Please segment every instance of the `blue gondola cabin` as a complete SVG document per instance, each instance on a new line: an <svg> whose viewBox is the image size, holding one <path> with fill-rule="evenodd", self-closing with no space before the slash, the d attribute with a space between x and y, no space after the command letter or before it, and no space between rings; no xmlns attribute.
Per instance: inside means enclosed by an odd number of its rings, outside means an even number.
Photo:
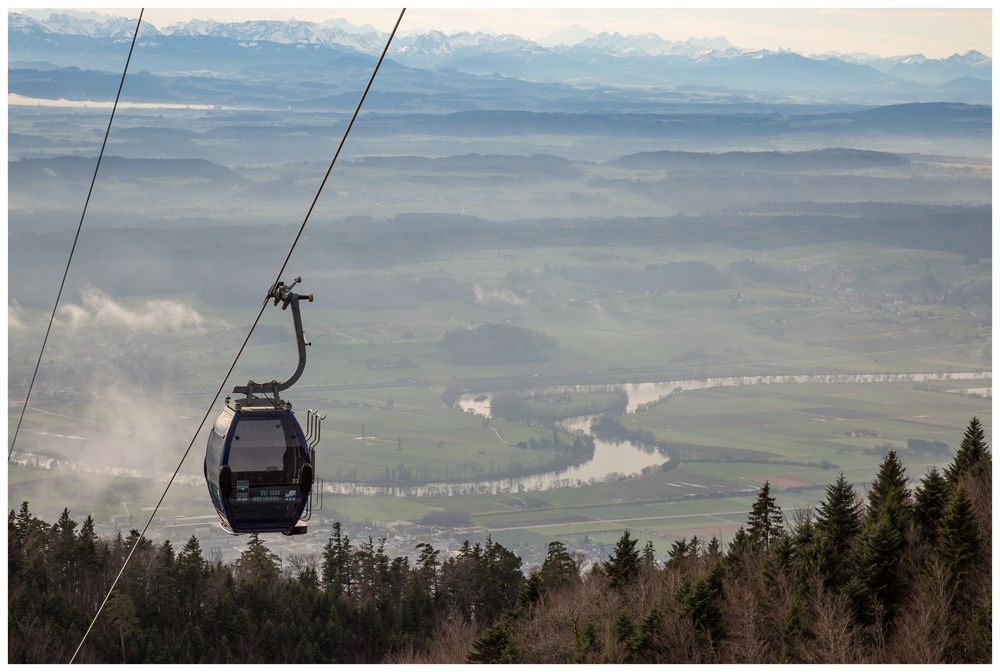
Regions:
<svg viewBox="0 0 1000 672"><path fill-rule="evenodd" d="M287 404L277 408L272 405L247 407L232 399L228 399L212 430L208 442L205 463L205 475L210 495L224 527L232 533L267 532L292 533L307 505L313 481L313 467L309 448L299 423Z"/></svg>

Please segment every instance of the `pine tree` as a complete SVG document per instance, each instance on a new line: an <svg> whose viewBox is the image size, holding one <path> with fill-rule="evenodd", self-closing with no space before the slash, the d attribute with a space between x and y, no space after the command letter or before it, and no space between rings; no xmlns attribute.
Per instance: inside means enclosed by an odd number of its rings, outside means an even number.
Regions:
<svg viewBox="0 0 1000 672"><path fill-rule="evenodd" d="M709 562L713 562L719 559L722 556L721 543L717 536L713 536L710 540L707 546L705 555Z"/></svg>
<svg viewBox="0 0 1000 672"><path fill-rule="evenodd" d="M728 546L728 556L733 562L743 552L750 548L751 544L751 539L745 528L741 525L734 534Z"/></svg>
<svg viewBox="0 0 1000 672"><path fill-rule="evenodd" d="M765 557L763 567L763 577L767 586L771 588L778 589L782 582L783 577L791 575L795 569L796 551L795 542L787 533L776 539L771 545L770 551Z"/></svg>
<svg viewBox="0 0 1000 672"><path fill-rule="evenodd" d="M12 508L8 514L8 585L14 578L20 575L23 565L23 556L21 550L21 543L17 536L16 527L16 514Z"/></svg>
<svg viewBox="0 0 1000 672"><path fill-rule="evenodd" d="M33 516L30 511L28 501L21 502L19 510L14 519L14 526L15 532L19 540L24 541L27 537L32 528L37 527L38 519Z"/></svg>
<svg viewBox="0 0 1000 672"><path fill-rule="evenodd" d="M848 580L849 566L849 550L861 529L861 504L852 486L841 473L835 482L827 487L825 500L818 505L815 526L817 538L819 568L827 585L833 588L840 588Z"/></svg>
<svg viewBox="0 0 1000 672"><path fill-rule="evenodd" d="M894 450L889 450L882 462L875 480L872 484L868 499L868 518L871 522L877 520L883 507L887 507L888 512L893 522L901 527L912 503L910 491L907 487L908 479L905 469L899 459Z"/></svg>
<svg viewBox="0 0 1000 672"><path fill-rule="evenodd" d="M468 662L473 663L512 664L520 662L520 653L513 638L512 634L506 622L500 621L490 628L478 639L473 642L473 651L469 654Z"/></svg>
<svg viewBox="0 0 1000 672"><path fill-rule="evenodd" d="M351 546L349 537L341 534L342 530L340 521L333 523L331 535L323 550L321 570L322 574L322 584L326 590L336 597L346 593L349 597L351 589Z"/></svg>
<svg viewBox="0 0 1000 672"><path fill-rule="evenodd" d="M113 555L117 557L123 557L127 551L124 538L123 538L120 530L116 530L115 536L113 538L111 546L113 550Z"/></svg>
<svg viewBox="0 0 1000 672"><path fill-rule="evenodd" d="M948 503L950 487L948 482L935 467L931 467L917 488L914 510L914 518L919 527L922 536L933 543L936 539L939 525Z"/></svg>
<svg viewBox="0 0 1000 672"><path fill-rule="evenodd" d="M432 597L438 593L437 578L437 569L441 563L439 561L440 549L434 549L429 543L419 543L415 546L420 552L417 562L418 570L422 575ZM491 540L488 540L488 545L492 545Z"/></svg>
<svg viewBox="0 0 1000 672"><path fill-rule="evenodd" d="M991 457L983 428L978 418L974 416L970 421L964 434L963 439L951 465L946 468L945 475L948 481L956 485L963 475L971 471L981 464L987 464L991 461Z"/></svg>
<svg viewBox="0 0 1000 672"><path fill-rule="evenodd" d="M75 531L77 524L70 516L68 508L64 508L56 523L53 527L53 531L57 533L60 542L69 545L75 540Z"/></svg>
<svg viewBox="0 0 1000 672"><path fill-rule="evenodd" d="M785 663L794 662L794 648L797 642L801 640L804 629L802 607L800 601L797 597L792 599L779 627L779 649L778 656L780 661Z"/></svg>
<svg viewBox="0 0 1000 672"><path fill-rule="evenodd" d="M858 534L861 528L861 504L852 486L841 472L835 482L827 487L825 500L818 505L815 523L818 531L830 536L849 540Z"/></svg>
<svg viewBox="0 0 1000 672"><path fill-rule="evenodd" d="M671 568L681 566L688 553L689 547L686 538L673 541L668 552L667 566Z"/></svg>
<svg viewBox="0 0 1000 672"><path fill-rule="evenodd" d="M257 533L251 533L246 548L234 565L235 574L242 580L259 581L266 582L275 580L279 573L278 557L268 549Z"/></svg>
<svg viewBox="0 0 1000 672"><path fill-rule="evenodd" d="M380 580L376 550L373 538L369 536L367 540L360 544L355 554L355 564L357 572L358 599L365 603L374 601L380 593Z"/></svg>
<svg viewBox="0 0 1000 672"><path fill-rule="evenodd" d="M604 571L610 579L612 588L623 589L638 573L639 565L639 553L636 549L637 540L631 537L629 530L625 531L617 543L614 551L608 561L604 563Z"/></svg>
<svg viewBox="0 0 1000 672"><path fill-rule="evenodd" d="M147 552L152 548L152 541L141 535L139 530L133 528L130 531L128 536L124 541L124 547L127 553L134 545L136 548L135 553L140 554Z"/></svg>
<svg viewBox="0 0 1000 672"><path fill-rule="evenodd" d="M181 600L180 608L189 622L194 620L201 607L201 593L209 575L208 564L203 555L197 538L193 534L184 545L178 554L174 566L174 570Z"/></svg>
<svg viewBox="0 0 1000 672"><path fill-rule="evenodd" d="M643 548L641 558L641 564L647 568L656 568L655 549L652 540L646 542Z"/></svg>
<svg viewBox="0 0 1000 672"><path fill-rule="evenodd" d="M160 550L160 557L165 566L169 568L174 564L175 558L173 547L169 540L164 540Z"/></svg>
<svg viewBox="0 0 1000 672"><path fill-rule="evenodd" d="M483 554L483 564L479 573L480 577L479 592L480 612L485 622L490 622L500 615L504 610L515 605L523 576L520 570L521 560L512 552L488 537Z"/></svg>
<svg viewBox="0 0 1000 672"><path fill-rule="evenodd" d="M598 634L595 620L591 617L582 629L574 627L575 649L573 662L577 663L581 663L585 662L588 654L598 649Z"/></svg>
<svg viewBox="0 0 1000 672"><path fill-rule="evenodd" d="M753 544L762 546L766 549L779 538L784 535L783 516L780 507L777 506L775 498L771 496L769 482L765 481L752 508L747 521L747 534Z"/></svg>
<svg viewBox="0 0 1000 672"><path fill-rule="evenodd" d="M541 567L540 574L540 580L542 587L546 590L551 590L575 583L579 581L579 577L576 564L562 542L554 541L549 543L546 557Z"/></svg>
<svg viewBox="0 0 1000 672"><path fill-rule="evenodd" d="M802 595L812 592L814 585L811 580L818 575L830 584L823 572L824 556L825 551L820 533L812 516L808 516L796 524L793 533L793 563L797 580L796 586L797 594ZM841 562L849 570L849 558L845 558ZM843 586L837 585L838 590Z"/></svg>
<svg viewBox="0 0 1000 672"><path fill-rule="evenodd" d="M315 567L309 566L304 566L298 573L296 578L303 587L311 591L319 588L320 583L318 573Z"/></svg>
<svg viewBox="0 0 1000 672"><path fill-rule="evenodd" d="M630 614L626 609L621 609L613 624L613 631L617 640L622 643L626 642L634 635L635 629L635 625Z"/></svg>
<svg viewBox="0 0 1000 672"><path fill-rule="evenodd" d="M696 560L701 556L703 541L699 539L697 535L694 535L688 545L688 557L693 560Z"/></svg>
<svg viewBox="0 0 1000 672"><path fill-rule="evenodd" d="M663 612L654 604L640 622L634 633L627 643L631 659L644 662L656 649L655 640L660 628L663 618Z"/></svg>
<svg viewBox="0 0 1000 672"><path fill-rule="evenodd" d="M76 572L79 553L78 543L75 531L77 524L70 516L68 509L64 508L57 522L51 529L54 534L55 556L59 569L65 577L73 576Z"/></svg>
<svg viewBox="0 0 1000 672"><path fill-rule="evenodd" d="M172 545L169 540L165 540L158 549L155 549L153 554L156 559L147 575L149 594L141 607L152 609L162 614L165 619L173 619L180 618L181 604L176 598L179 589L184 587L178 582L179 576L176 570L177 559Z"/></svg>
<svg viewBox="0 0 1000 672"><path fill-rule="evenodd" d="M969 572L975 565L979 550L982 544L982 537L971 502L964 487L960 484L949 502L940 527L938 547L938 553L948 571L951 585L957 604L968 604L964 594Z"/></svg>
<svg viewBox="0 0 1000 672"><path fill-rule="evenodd" d="M93 568L99 565L100 561L97 554L97 537L95 531L95 524L92 516L88 515L81 527L78 537L78 543L79 555L82 565L87 568Z"/></svg>
<svg viewBox="0 0 1000 672"><path fill-rule="evenodd" d="M902 530L893 518L889 506L882 506L877 518L868 522L863 530L854 554L854 565L851 579L845 591L852 602L855 616L860 623L872 623L876 612L876 603L881 604L890 620L902 596L901 577L901 563L904 541Z"/></svg>
<svg viewBox="0 0 1000 672"><path fill-rule="evenodd" d="M207 562L204 557L201 550L200 544L196 536L192 535L185 544L178 556L178 561L192 568L199 573L201 573L207 570Z"/></svg>
<svg viewBox="0 0 1000 672"><path fill-rule="evenodd" d="M532 572L522 583L518 595L517 606L521 608L527 608L533 605L540 599L543 587L543 583L539 571Z"/></svg>
<svg viewBox="0 0 1000 672"><path fill-rule="evenodd" d="M697 630L706 634L712 642L718 642L726 635L723 622L722 603L724 595L723 579L725 572L723 564L719 563L714 566L710 572L679 597L681 602L682 614L690 619Z"/></svg>

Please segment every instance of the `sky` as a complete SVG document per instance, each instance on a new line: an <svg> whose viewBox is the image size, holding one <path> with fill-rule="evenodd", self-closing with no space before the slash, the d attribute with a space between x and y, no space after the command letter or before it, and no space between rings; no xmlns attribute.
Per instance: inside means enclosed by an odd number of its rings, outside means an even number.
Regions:
<svg viewBox="0 0 1000 672"><path fill-rule="evenodd" d="M548 36L574 25L593 32L655 33L666 39L724 36L740 48L790 49L803 54L844 53L865 53L883 56L922 53L930 57L941 57L974 49L992 55L992 14L990 9L661 9L429 9L409 8L399 30L403 33L436 29L447 33L484 30L519 35L544 42ZM147 8L145 18L159 27L196 18L229 21L256 19L295 19L317 21L342 17L355 24L369 24L385 32L392 26L398 9L325 9L317 8L283 9L252 8L242 9L201 9ZM135 11L115 9L94 11L131 16Z"/></svg>

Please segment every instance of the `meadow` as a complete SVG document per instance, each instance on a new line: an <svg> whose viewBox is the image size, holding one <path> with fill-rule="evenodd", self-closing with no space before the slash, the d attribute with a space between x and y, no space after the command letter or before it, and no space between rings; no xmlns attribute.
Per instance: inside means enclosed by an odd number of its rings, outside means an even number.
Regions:
<svg viewBox="0 0 1000 672"><path fill-rule="evenodd" d="M654 381L724 375L989 371L989 304L954 296L963 287L989 281L989 263L953 253L843 242L753 251L703 244L605 249L552 247L455 251L436 259L367 272L303 268L307 286L318 298L302 310L311 343L307 371L290 396L299 412L311 407L327 413L318 474L327 481L388 482L466 481L557 469L566 456L557 451L517 449L518 441L551 439L552 429L468 415L442 401L447 391L529 390L552 385ZM454 511L471 515L473 536L491 534L503 543L537 547L555 539L598 551L628 526L664 552L677 535L732 535L760 484L769 480L787 511L815 502L840 470L853 480L868 477L888 444L899 449L913 479L949 459L970 416L977 415L990 426L990 401L946 390L991 387L991 380L922 383L774 384L684 392L619 421L675 446L680 461L670 471L585 487L510 494L440 497L328 496L317 525L336 520L377 530L397 520L416 524L431 511ZM9 507L27 498L44 514L66 505L122 526L153 504L168 467L186 440L249 314L238 306L215 307L193 294L182 298L214 322L199 333L158 334L146 349L171 352L178 369L140 409L155 420L158 471L142 482L91 473L80 483L59 472L12 466ZM99 390L90 389L91 396L69 402L38 397L23 430L51 455L126 464L147 461L140 452L112 459L117 449L148 436L139 425L93 455L86 448L110 421ZM442 339L444 332L488 323L516 325L556 340L542 361L462 363L452 361ZM266 337L253 340L230 383L281 375L294 361L286 314L265 313ZM648 290L621 269L697 262L719 276L723 288ZM190 479L168 503L169 524L207 524L211 510L197 483L201 468L201 438L182 473ZM119 344L72 333L54 342L53 363L88 371ZM23 368L33 347L28 331L11 333L11 368ZM346 290L360 283L385 285L367 305L352 305ZM447 283L444 298L408 294L407 287L428 278ZM932 455L906 450L910 438L946 442L948 454ZM614 399L606 394L567 397L571 408ZM767 456L763 462L732 461L747 449ZM25 324L36 326L44 313L24 307ZM87 338L87 357L69 356Z"/></svg>

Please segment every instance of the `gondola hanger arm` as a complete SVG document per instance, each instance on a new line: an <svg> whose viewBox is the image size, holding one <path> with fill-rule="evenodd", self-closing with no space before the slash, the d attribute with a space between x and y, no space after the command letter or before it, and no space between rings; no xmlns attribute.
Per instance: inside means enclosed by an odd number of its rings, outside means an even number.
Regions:
<svg viewBox="0 0 1000 672"><path fill-rule="evenodd" d="M272 300L276 307L280 302L282 311L291 306L298 353L298 363L295 370L285 381L281 382L274 380L264 383L257 383L251 380L247 384L233 387L233 393L246 395L248 397L258 393L262 394L273 393L277 398L277 393L290 388L301 376L304 370L306 362L306 346L311 344L305 340L299 305L300 300L314 301L314 293L298 294L291 291L294 286L301 282L301 276L296 276L290 285L286 285L281 281L276 282L268 292L267 298Z"/></svg>

